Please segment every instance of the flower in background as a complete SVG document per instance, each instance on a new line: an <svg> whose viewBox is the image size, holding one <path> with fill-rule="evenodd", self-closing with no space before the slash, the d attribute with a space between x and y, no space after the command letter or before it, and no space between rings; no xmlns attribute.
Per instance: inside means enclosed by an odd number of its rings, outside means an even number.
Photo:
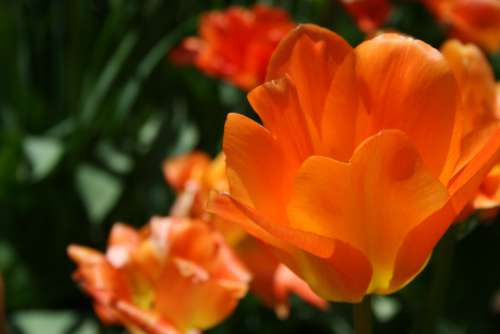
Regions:
<svg viewBox="0 0 500 334"><path fill-rule="evenodd" d="M364 42L354 49L335 33L314 25L302 25L284 38L271 58L266 82L249 93L249 101L263 122L263 126L240 114L229 114L225 127L223 143L230 194L220 195L210 202L209 211L226 220L237 222L251 234L268 244L279 259L308 283L316 293L327 300L357 302L369 293L386 294L399 290L413 279L425 266L434 246L466 204L471 200L484 177L499 157L500 129L479 126L465 134L458 101L462 98L455 77L442 53L423 42L397 34L383 34Z"/></svg>
<svg viewBox="0 0 500 334"><path fill-rule="evenodd" d="M451 30L451 35L462 40L476 43L487 50L495 52L500 50L500 1L496 0L423 0L429 9L444 23L450 26Z"/></svg>
<svg viewBox="0 0 500 334"><path fill-rule="evenodd" d="M78 267L73 277L94 300L94 308L100 319L107 324L121 324L133 333L169 334L192 333L215 326L231 313L239 301L246 293L250 276L233 252L225 243L221 235L212 231L203 222L187 219L154 217L145 227L138 231L124 224L115 224L111 230L106 255L86 247L71 245L68 249L68 254Z"/></svg>
<svg viewBox="0 0 500 334"><path fill-rule="evenodd" d="M163 165L163 171L167 183L175 189L177 193L177 198L170 211L170 216L200 218L212 225L217 230L223 234L227 242L231 245L235 245L248 234L239 225L222 220L208 214L205 210L207 202L212 191L219 192L227 191L228 187L225 171L225 158L223 154L219 154L213 161L207 154L200 152L193 152L166 160Z"/></svg>
<svg viewBox="0 0 500 334"><path fill-rule="evenodd" d="M288 298L290 293L295 293L305 301L320 309L326 309L327 303L315 294L306 283L278 261L270 251L258 240L247 234L239 225L209 214L205 212L206 205L212 192L224 192L228 190L228 186L225 168L225 156L221 153L212 162L208 155L200 152L194 152L166 160L163 167L165 177L167 181L178 193L178 197L172 208L171 215L184 217L201 218L207 223L222 233L227 241L252 274L252 280L250 286L251 292L258 296L265 304L274 309L279 318L286 318L289 313L289 307Z"/></svg>
<svg viewBox="0 0 500 334"><path fill-rule="evenodd" d="M364 32L369 34L373 33L386 22L391 10L391 6L388 0L341 0L341 2L349 13L354 17L360 29Z"/></svg>
<svg viewBox="0 0 500 334"><path fill-rule="evenodd" d="M190 37L184 40L181 45L170 54L171 59L177 64L193 64L209 75L222 78L238 86L244 90L249 90L263 82L269 59L277 44L287 32L295 26L286 12L280 9L256 4L253 8L247 9L240 7L231 7L223 11L212 11L202 16L199 28L199 37Z"/></svg>
<svg viewBox="0 0 500 334"><path fill-rule="evenodd" d="M465 141L473 141L474 137L486 135L497 126L500 119L500 85L496 84L493 71L487 60L479 48L471 44L463 44L456 40L450 40L445 43L441 49L444 56L448 62L457 79L462 99L462 109L461 113L464 120L463 136ZM500 164L496 164L480 185L477 195L466 209L468 213L474 210L481 210L479 215L486 218L496 215L500 202ZM484 128L483 132L474 132L475 128Z"/></svg>

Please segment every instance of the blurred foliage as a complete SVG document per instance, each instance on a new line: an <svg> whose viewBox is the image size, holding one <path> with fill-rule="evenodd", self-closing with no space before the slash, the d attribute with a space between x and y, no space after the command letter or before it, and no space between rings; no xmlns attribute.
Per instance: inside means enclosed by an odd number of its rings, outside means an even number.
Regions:
<svg viewBox="0 0 500 334"><path fill-rule="evenodd" d="M161 167L164 158L196 148L215 154L219 149L225 115L232 110L252 115L243 93L228 84L207 77L192 68L176 68L168 62L166 54L182 37L196 33L197 16L204 11L233 4L250 5L253 1L88 0L84 1L2 0L0 4L0 269L7 283L6 300L13 333L35 334L90 333L115 333L114 329L101 329L92 314L90 302L77 288L70 278L73 267L67 258L65 248L71 243L79 243L102 249L112 222L121 221L140 226L153 214L166 214L172 201L172 191L164 184ZM500 333L499 317L493 314L491 306L500 288L500 269L496 255L500 253L500 224L482 224L470 230L455 246L455 234L444 240L456 255L437 250L428 267L418 279L397 295L373 299L378 333L422 333L430 309L439 324L439 333ZM291 320L282 322L250 295L241 304L233 316L212 333L300 333L307 332L347 334L351 332L349 305L334 304L327 313L319 313L294 298ZM278 0L262 2L286 8L297 22L315 22L338 32L354 45L362 41L363 36L340 5L331 0ZM437 47L445 39L444 33L422 6L414 1L398 1L387 26L425 40ZM498 77L500 73L500 55L490 55ZM437 306L429 294L429 284L437 297L442 299Z"/></svg>

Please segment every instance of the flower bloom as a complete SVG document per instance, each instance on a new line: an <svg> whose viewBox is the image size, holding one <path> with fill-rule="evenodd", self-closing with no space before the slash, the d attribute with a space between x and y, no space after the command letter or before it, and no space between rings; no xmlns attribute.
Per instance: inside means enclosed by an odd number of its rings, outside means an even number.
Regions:
<svg viewBox="0 0 500 334"><path fill-rule="evenodd" d="M305 282L298 277L285 266L279 263L272 253L259 241L249 235L238 225L205 213L205 209L211 192L223 192L229 190L225 170L225 158L223 154L219 154L212 162L207 154L199 152L194 152L189 154L182 155L166 161L163 168L165 177L168 183L175 188L178 193L178 197L170 214L174 215L203 218L209 224L222 233L229 244L252 274L252 280L250 286L251 292L258 296L260 300L270 307L274 308L278 317L283 318L287 317L289 313L289 307L288 298L291 293L295 293L304 300L320 309L326 309L327 303L315 294Z"/></svg>
<svg viewBox="0 0 500 334"><path fill-rule="evenodd" d="M251 234L268 244L280 260L307 282L316 293L327 300L357 302L370 293L387 294L398 290L412 280L424 267L436 243L474 194L485 175L499 157L500 129L478 125L465 134L462 103L456 76L441 53L423 42L396 34L382 34L353 48L334 32L312 25L302 25L285 37L272 56L267 75L268 82L250 92L249 101L263 122L263 126L239 114L229 114L225 127L223 145L226 161L230 194L222 194L210 203L209 211L225 219L239 223Z"/></svg>
<svg viewBox="0 0 500 334"><path fill-rule="evenodd" d="M106 255L86 247L71 245L68 249L69 256L79 266L73 277L94 300L94 308L100 319L107 324L123 324L133 333L170 334L184 333L213 327L229 315L246 292L250 276L229 247L224 242L221 235L212 231L201 221L175 218L161 218L155 217L140 232L124 224L115 224L111 230Z"/></svg>
<svg viewBox="0 0 500 334"><path fill-rule="evenodd" d="M494 52L500 50L500 2L497 0L425 0L425 3L434 14L443 22L451 26L451 34L455 37L467 41L474 42L486 49Z"/></svg>
<svg viewBox="0 0 500 334"><path fill-rule="evenodd" d="M443 45L442 52L458 80L459 87L462 96L464 121L464 132L466 136L474 136L473 129L481 127L487 130L497 126L500 118L500 85L496 84L493 72L487 60L482 53L475 45L469 44L465 45L455 40L450 40ZM496 164L484 179L479 188L477 194L470 204L469 212L474 209L481 210L481 215L486 214L486 217L496 214L497 208L500 204L500 164Z"/></svg>
<svg viewBox="0 0 500 334"><path fill-rule="evenodd" d="M204 72L210 75L222 78L238 86L244 90L249 90L263 82L269 59L277 44L287 32L295 26L290 20L287 13L283 10L262 5L255 5L252 9L246 9L235 6L223 11L213 11L203 15L199 28L199 37L191 37L184 40L179 48L174 50L170 57L176 62L182 64L192 63Z"/></svg>
<svg viewBox="0 0 500 334"><path fill-rule="evenodd" d="M391 10L391 6L388 0L340 0L346 9L355 19L360 29L366 33L374 33L387 19Z"/></svg>

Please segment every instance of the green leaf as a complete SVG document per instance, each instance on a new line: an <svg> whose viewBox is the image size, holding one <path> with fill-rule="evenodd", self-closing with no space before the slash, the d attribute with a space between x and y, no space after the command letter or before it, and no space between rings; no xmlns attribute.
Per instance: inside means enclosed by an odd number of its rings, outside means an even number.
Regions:
<svg viewBox="0 0 500 334"><path fill-rule="evenodd" d="M117 173L123 174L127 173L132 169L133 165L133 161L131 157L119 151L108 142L104 142L99 145L97 149L97 153L101 160L112 170Z"/></svg>
<svg viewBox="0 0 500 334"><path fill-rule="evenodd" d="M161 116L153 114L153 115L149 117L139 130L138 137L138 143L140 148L143 152L148 150L155 139L158 136L163 120Z"/></svg>
<svg viewBox="0 0 500 334"><path fill-rule="evenodd" d="M90 219L94 223L100 223L116 204L123 190L123 186L119 179L108 173L102 170L89 165L81 165L76 172L76 183L77 189L82 199Z"/></svg>
<svg viewBox="0 0 500 334"><path fill-rule="evenodd" d="M227 106L235 106L239 104L243 100L245 100L245 93L235 86L232 85L224 82L220 82L222 83L219 86L219 97L222 103Z"/></svg>
<svg viewBox="0 0 500 334"><path fill-rule="evenodd" d="M351 325L342 317L338 315L331 315L330 317L331 327L332 333L339 334L352 334L353 332Z"/></svg>
<svg viewBox="0 0 500 334"><path fill-rule="evenodd" d="M385 296L374 296L372 299L372 308L375 316L378 321L383 322L387 322L391 320L401 309L401 305L397 299L393 297Z"/></svg>
<svg viewBox="0 0 500 334"><path fill-rule="evenodd" d="M63 151L63 146L58 140L48 137L27 137L24 141L24 151L30 162L32 169L32 180L37 181L41 180L49 174L61 159Z"/></svg>
<svg viewBox="0 0 500 334"><path fill-rule="evenodd" d="M13 323L20 328L23 334L64 334L77 319L76 314L71 312L35 311L24 311L22 312L17 312L13 317Z"/></svg>
<svg viewBox="0 0 500 334"><path fill-rule="evenodd" d="M456 236L458 240L462 240L464 239L472 233L475 229L481 225L481 221L477 213L474 213L474 214L466 218L465 220L458 222L452 226L452 230L456 231Z"/></svg>
<svg viewBox="0 0 500 334"><path fill-rule="evenodd" d="M124 38L114 55L110 59L105 67L94 88L84 101L82 116L83 122L88 122L92 120L97 111L102 100L106 95L120 70L123 66L128 56L137 42L138 38L135 33L129 32Z"/></svg>
<svg viewBox="0 0 500 334"><path fill-rule="evenodd" d="M176 104L175 102L172 107L173 111L172 112L174 116L171 121L174 129L175 127L177 136L176 143L172 145L173 148L169 151L169 155L173 156L188 152L192 150L197 144L199 140L199 131L197 127L188 119L186 105L178 100Z"/></svg>
<svg viewBox="0 0 500 334"><path fill-rule="evenodd" d="M11 243L7 241L0 241L0 272L4 272L5 271L9 268L14 265L16 258L15 253L13 247Z"/></svg>
<svg viewBox="0 0 500 334"><path fill-rule="evenodd" d="M99 332L98 325L94 319L82 319L76 312L70 311L57 311L36 310L32 311L23 311L15 313L12 318L12 321L17 328L21 329L22 333L23 334L95 334Z"/></svg>
<svg viewBox="0 0 500 334"><path fill-rule="evenodd" d="M133 77L126 84L118 99L116 114L117 119L123 120L131 109L138 96L144 80L149 77L156 66L163 60L170 49L179 42L179 40L188 27L192 26L195 18L191 18L163 37L145 56L139 64Z"/></svg>
<svg viewBox="0 0 500 334"><path fill-rule="evenodd" d="M173 156L188 152L192 150L195 147L199 140L199 134L198 130L195 125L190 123L185 123L182 127L180 131L178 140L174 147L174 148L170 154Z"/></svg>
<svg viewBox="0 0 500 334"><path fill-rule="evenodd" d="M90 319L88 319L82 323L79 327L70 333L73 334L94 334L99 333L98 324L97 326L96 322Z"/></svg>

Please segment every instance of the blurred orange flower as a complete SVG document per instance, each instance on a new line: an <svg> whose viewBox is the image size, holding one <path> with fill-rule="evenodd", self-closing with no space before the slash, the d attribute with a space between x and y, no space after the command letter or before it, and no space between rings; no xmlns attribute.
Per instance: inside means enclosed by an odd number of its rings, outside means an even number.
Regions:
<svg viewBox="0 0 500 334"><path fill-rule="evenodd" d="M444 23L450 26L452 36L465 41L473 42L490 51L494 52L500 50L500 1L496 0L426 0L424 1L431 11Z"/></svg>
<svg viewBox="0 0 500 334"><path fill-rule="evenodd" d="M258 296L264 303L275 310L278 317L283 318L287 317L289 313L288 297L290 293L295 293L304 300L320 309L326 309L327 303L315 294L304 281L299 278L277 260L274 256L261 242L250 236L237 224L206 214L205 209L211 192L224 192L228 190L228 186L225 171L225 156L221 153L212 162L207 154L199 152L194 152L166 160L163 167L165 177L168 183L174 187L178 193L178 197L171 211L172 215L195 217L200 217L224 235L226 241L230 244L252 274L251 292Z"/></svg>
<svg viewBox="0 0 500 334"><path fill-rule="evenodd" d="M133 333L167 334L192 333L215 326L231 313L239 301L246 293L250 276L229 247L225 243L221 235L210 230L203 222L187 219L154 217L140 232L124 224L115 224L110 234L106 255L86 247L71 245L68 249L68 254L78 267L73 277L94 300L94 308L101 320L107 324L122 324Z"/></svg>
<svg viewBox="0 0 500 334"><path fill-rule="evenodd" d="M457 79L441 53L423 42L396 34L382 34L353 48L335 33L314 25L302 25L284 38L271 58L266 82L249 93L249 101L262 120L263 126L239 114L230 114L225 125L223 148L226 158L230 195L224 194L212 201L208 210L227 220L237 222L251 234L268 244L281 261L306 281L317 294L328 300L357 302L370 293L387 294L398 290L412 280L424 267L436 243L466 204L471 200L484 177L499 157L500 129L479 125L465 134Z"/></svg>
<svg viewBox="0 0 500 334"><path fill-rule="evenodd" d="M227 242L232 246L236 245L240 240L246 236L246 232L239 225L225 221L209 215L205 211L207 202L212 191L221 192L227 191L228 187L227 180L225 173L225 158L223 154L219 154L213 161L207 154L200 152L194 152L175 157L164 162L163 167L164 176L168 184L172 186L177 192L177 198L170 211L170 216L200 218L211 224L217 230L223 234Z"/></svg>
<svg viewBox="0 0 500 334"><path fill-rule="evenodd" d="M443 45L442 52L449 63L457 79L462 98L462 114L464 118L464 134L469 137L478 136L472 131L480 126L487 130L497 126L500 118L500 85L495 83L494 74L487 60L481 51L475 45L469 44L465 45L456 40L450 40ZM483 181L476 196L467 211L481 210L481 216L486 215L485 218L496 214L497 208L500 204L500 164L496 164Z"/></svg>
<svg viewBox="0 0 500 334"><path fill-rule="evenodd" d="M277 44L286 33L295 26L288 16L287 12L280 9L256 4L253 8L247 9L240 7L231 7L223 11L212 11L202 16L199 28L199 37L191 37L184 40L180 46L172 52L170 56L173 61L179 64L194 64L201 70L210 75L222 78L233 83L244 90L249 90L263 82L269 59Z"/></svg>
<svg viewBox="0 0 500 334"><path fill-rule="evenodd" d="M391 6L388 0L341 0L342 3L347 10L355 19L360 29L366 33L374 33L378 28L384 24L390 14Z"/></svg>

